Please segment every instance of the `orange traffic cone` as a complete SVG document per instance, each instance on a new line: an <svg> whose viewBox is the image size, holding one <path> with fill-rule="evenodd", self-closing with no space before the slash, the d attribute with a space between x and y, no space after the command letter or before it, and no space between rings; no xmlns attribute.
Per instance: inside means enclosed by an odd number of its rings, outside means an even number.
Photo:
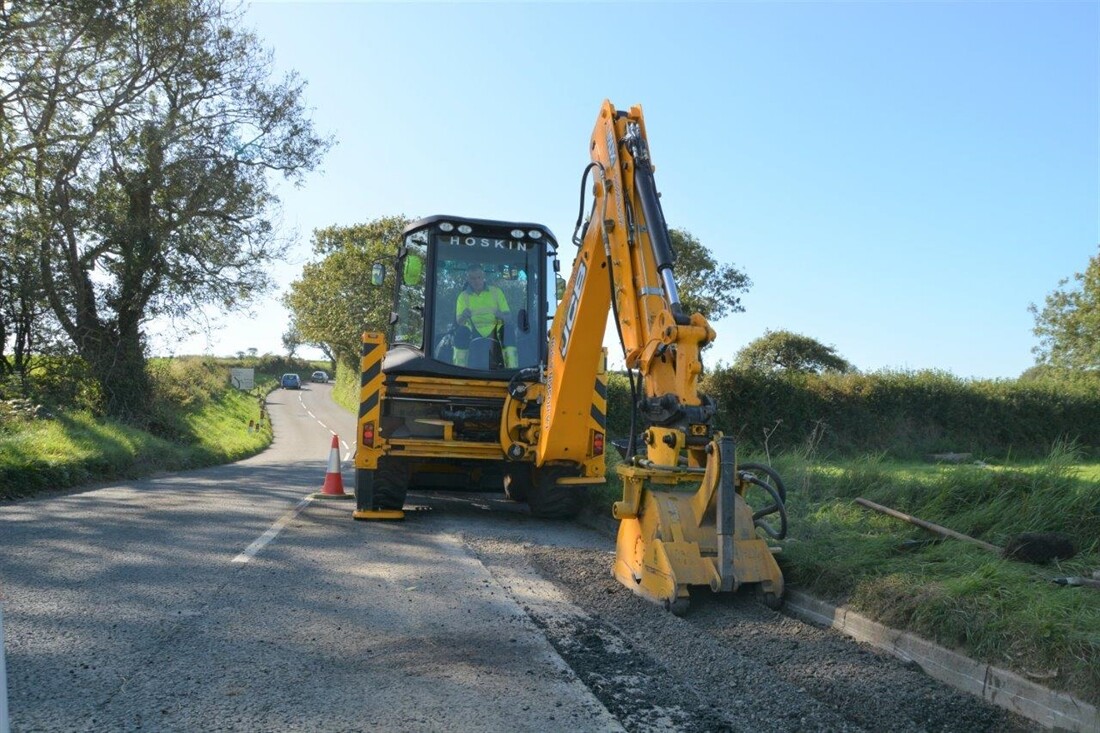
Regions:
<svg viewBox="0 0 1100 733"><path fill-rule="evenodd" d="M337 435L333 434L327 470L322 490L310 496L315 499L353 499L352 495L344 492L342 478L340 470L339 440Z"/></svg>

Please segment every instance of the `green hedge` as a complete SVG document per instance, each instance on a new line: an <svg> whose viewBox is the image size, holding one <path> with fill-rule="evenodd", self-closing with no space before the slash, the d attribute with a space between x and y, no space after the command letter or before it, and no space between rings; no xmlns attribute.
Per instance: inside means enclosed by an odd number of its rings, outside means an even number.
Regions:
<svg viewBox="0 0 1100 733"><path fill-rule="evenodd" d="M846 455L880 452L901 458L941 452L968 452L980 456L1045 456L1056 440L1068 440L1093 451L1100 445L1100 380L965 380L943 372L892 372L841 375L771 374L723 367L705 376L701 391L714 397L718 404L717 426L751 448L763 449L766 435L768 451L803 450L812 444L816 449ZM629 385L624 375L613 375L609 382L609 429L613 435L625 435L629 429Z"/></svg>

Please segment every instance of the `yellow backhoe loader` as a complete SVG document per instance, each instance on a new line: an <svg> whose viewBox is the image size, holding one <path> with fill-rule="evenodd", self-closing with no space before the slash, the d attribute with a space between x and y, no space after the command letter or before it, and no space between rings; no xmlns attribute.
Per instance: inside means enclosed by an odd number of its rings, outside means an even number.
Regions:
<svg viewBox="0 0 1100 733"><path fill-rule="evenodd" d="M396 260L397 282L390 345L380 333L364 333L356 481L356 519L399 518L407 486L477 479L488 487L497 482L510 498L527 502L535 516L568 517L580 510L585 486L605 482L606 355L602 346L608 310L613 313L635 405L629 437L615 443L624 460L618 468L624 492L612 511L620 523L613 575L636 593L681 614L688 606L691 585L729 592L754 583L767 605L781 604L784 579L764 535L781 539L786 533L785 491L780 477L766 466L738 462L734 441L713 428L714 402L698 391L702 348L716 337L703 315L684 313L674 275L674 255L655 183L641 107L621 112L605 100L590 141L591 160L581 180L582 210L572 242L578 247L568 283L547 330L548 278L558 270L556 239L541 225L436 216L408 227ZM582 212L590 175L593 201L587 219ZM755 510L747 500L750 492L764 497Z"/></svg>

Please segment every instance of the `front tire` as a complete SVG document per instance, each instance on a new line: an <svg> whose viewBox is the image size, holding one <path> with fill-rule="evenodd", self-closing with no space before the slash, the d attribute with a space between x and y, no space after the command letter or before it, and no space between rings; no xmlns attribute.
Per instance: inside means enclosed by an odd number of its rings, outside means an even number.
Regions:
<svg viewBox="0 0 1100 733"><path fill-rule="evenodd" d="M577 516L583 507L584 496L582 487L578 485L564 485L556 483L558 478L572 475L572 473L557 469L543 469L532 471L534 477L527 500L532 515L540 518L559 519L571 519Z"/></svg>

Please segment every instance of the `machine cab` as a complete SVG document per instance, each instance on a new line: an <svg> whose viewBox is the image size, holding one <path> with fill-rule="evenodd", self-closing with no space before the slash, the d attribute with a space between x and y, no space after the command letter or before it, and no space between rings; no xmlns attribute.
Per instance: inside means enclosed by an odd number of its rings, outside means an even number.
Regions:
<svg viewBox="0 0 1100 733"><path fill-rule="evenodd" d="M395 307L391 319L391 354L387 356L384 372L509 379L517 370L545 363L548 319L547 282L550 262L556 267L556 241L548 228L537 224L496 221L434 215L413 223L405 230L396 265Z"/></svg>

